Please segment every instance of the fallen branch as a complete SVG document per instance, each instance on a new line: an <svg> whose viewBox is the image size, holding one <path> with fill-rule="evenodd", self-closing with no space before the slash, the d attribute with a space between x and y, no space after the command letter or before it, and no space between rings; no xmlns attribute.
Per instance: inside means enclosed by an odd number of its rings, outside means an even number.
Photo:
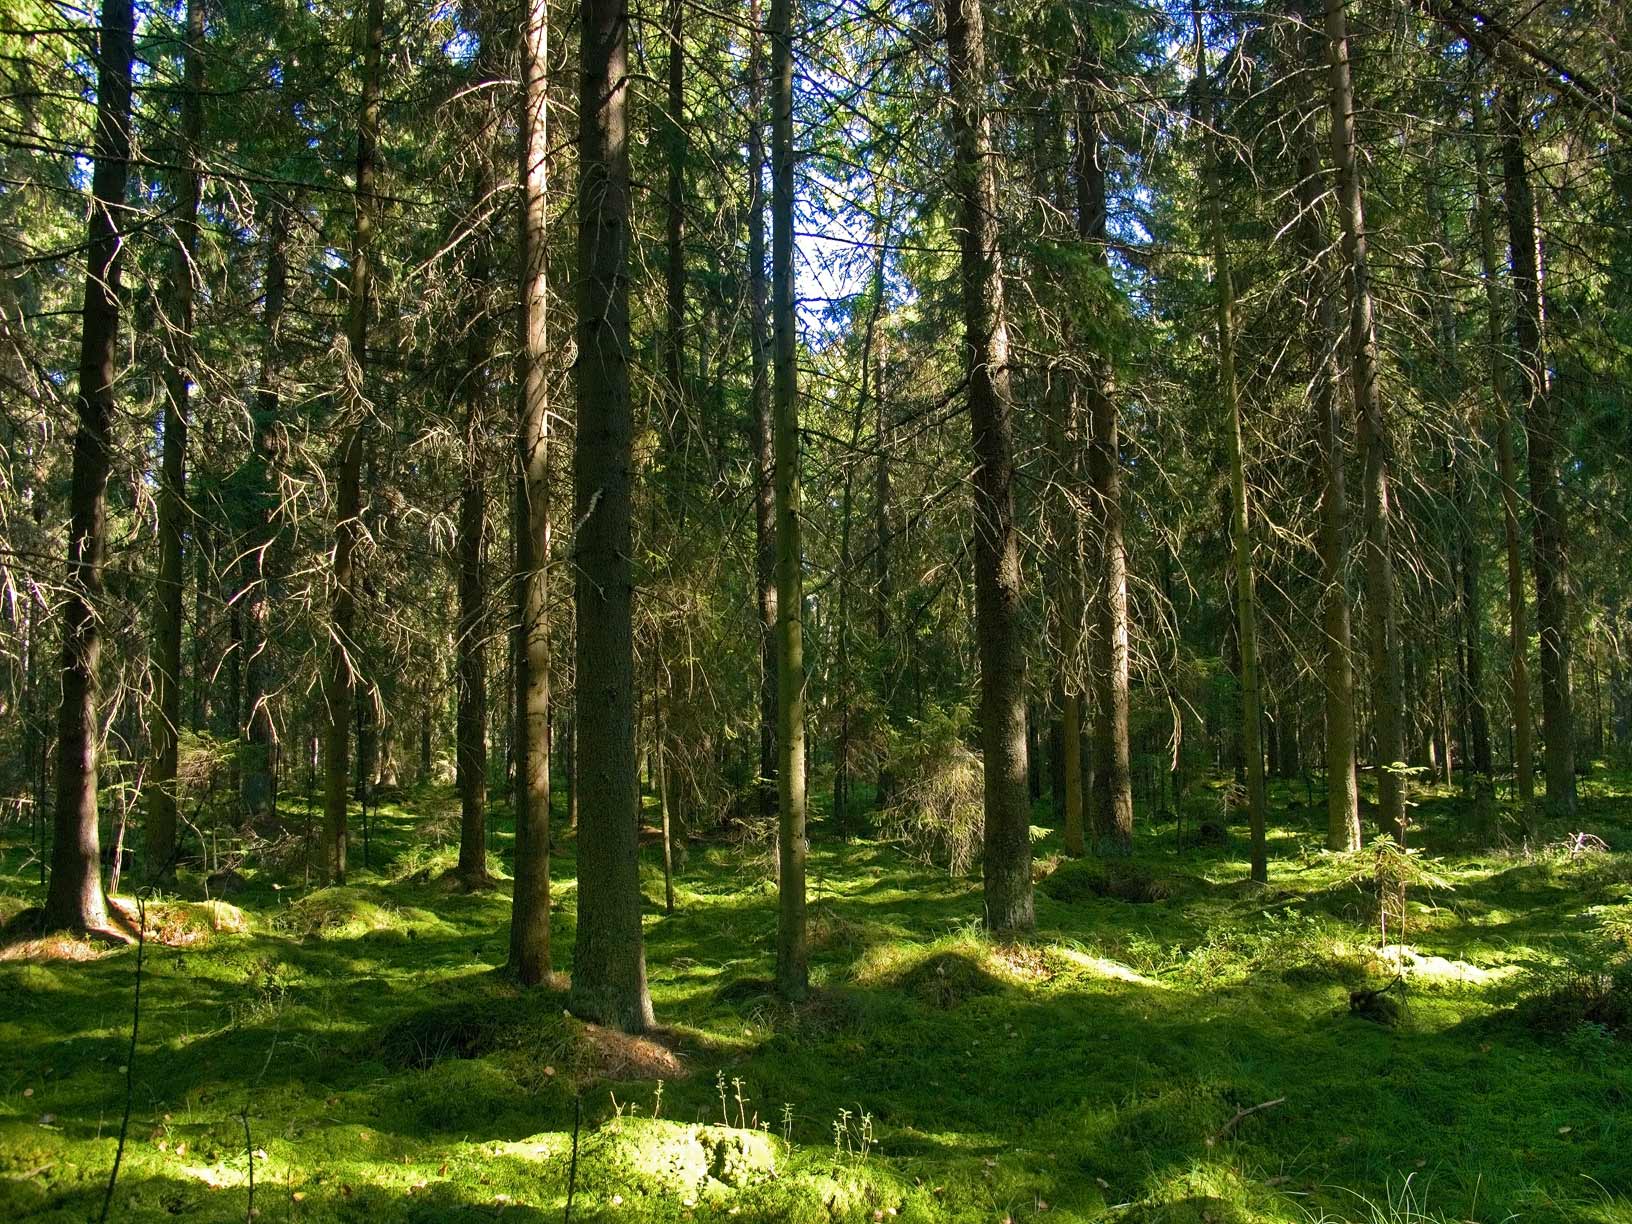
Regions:
<svg viewBox="0 0 1632 1224"><path fill-rule="evenodd" d="M1285 1102L1285 1096L1266 1101L1250 1107L1238 1109L1234 1116L1230 1119L1214 1134L1206 1140L1206 1145L1210 1147L1215 1146L1217 1142L1223 1138L1240 1122L1246 1117L1259 1111L1279 1105Z"/></svg>

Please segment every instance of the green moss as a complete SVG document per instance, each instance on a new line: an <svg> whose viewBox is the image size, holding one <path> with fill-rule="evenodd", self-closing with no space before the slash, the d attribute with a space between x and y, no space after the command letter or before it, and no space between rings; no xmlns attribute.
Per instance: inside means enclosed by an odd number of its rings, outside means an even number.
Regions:
<svg viewBox="0 0 1632 1224"><path fill-rule="evenodd" d="M1271 887L1248 885L1243 842L1173 851L1172 829L1141 829L1130 860L1063 862L1038 890L1036 938L997 944L978 933L980 882L916 865L885 844L812 841L812 999L793 1007L771 992L776 900L737 849L712 843L692 847L673 916L649 906L645 933L653 998L663 1029L645 1046L607 1051L550 990L522 991L505 979L509 887L468 895L437 879L452 794L444 789L383 807L371 830L371 861L342 889L301 890L298 861L277 876L249 866L235 899L250 929L183 948L148 945L131 1125L113 1217L134 1222L243 1218L252 1148L261 1218L312 1221L560 1220L566 1203L575 1115L580 1129L573 1219L610 1222L1069 1221L1363 1221L1400 1219L1404 1185L1419 1219L1631 1220L1632 1157L1622 1120L1632 1093L1632 1047L1622 1026L1569 983L1607 972L1629 950L1632 817L1624 778L1583 796L1581 823L1613 848L1598 855L1467 853L1464 816L1453 796L1425 791L1413 834L1448 886L1414 890L1401 955L1383 957L1362 861L1324 853L1301 788L1273 787ZM0 962L0 1218L80 1224L98 1213L121 1114L134 954L122 950L88 962ZM1407 961L1407 1020L1392 1030L1350 1018L1349 991L1385 983ZM574 844L560 821L554 941L559 968L571 969ZM39 903L37 876L23 846L0 842L0 913ZM498 813L493 846L504 868L512 848L507 815ZM1154 881L1163 898L1132 903L1120 894ZM1039 863L1062 860L1051 834L1038 843Z"/></svg>

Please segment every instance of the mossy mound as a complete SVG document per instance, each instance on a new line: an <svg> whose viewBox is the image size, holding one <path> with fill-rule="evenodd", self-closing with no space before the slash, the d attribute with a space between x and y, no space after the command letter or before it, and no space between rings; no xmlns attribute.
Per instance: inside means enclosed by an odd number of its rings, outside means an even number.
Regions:
<svg viewBox="0 0 1632 1224"><path fill-rule="evenodd" d="M650 1193L702 1194L740 1189L776 1178L784 1156L782 1140L761 1131L656 1120L623 1118L608 1124L583 1141L579 1156L579 1174L584 1186L622 1186Z"/></svg>
<svg viewBox="0 0 1632 1224"><path fill-rule="evenodd" d="M1542 975L1533 988L1514 1008L1514 1016L1526 1027L1537 1032L1552 1035L1569 1034L1584 1024L1597 1026L1626 1040L1632 1039L1632 959L1626 959L1597 970L1582 970Z"/></svg>
<svg viewBox="0 0 1632 1224"><path fill-rule="evenodd" d="M949 1010L974 999L1002 993L1010 985L1004 968L982 944L970 944L934 950L903 965L864 975L864 979L901 991L935 1008Z"/></svg>
<svg viewBox="0 0 1632 1224"><path fill-rule="evenodd" d="M345 940L383 933L406 934L407 924L395 908L380 903L358 888L337 886L318 890L293 902L274 919L274 926L283 932L306 940Z"/></svg>
<svg viewBox="0 0 1632 1224"><path fill-rule="evenodd" d="M1064 863L1042 883L1042 891L1055 900L1069 904L1082 902L1096 898L1109 898L1139 904L1148 904L1166 900L1174 894L1171 882L1154 874L1149 868L1133 861L1090 858Z"/></svg>

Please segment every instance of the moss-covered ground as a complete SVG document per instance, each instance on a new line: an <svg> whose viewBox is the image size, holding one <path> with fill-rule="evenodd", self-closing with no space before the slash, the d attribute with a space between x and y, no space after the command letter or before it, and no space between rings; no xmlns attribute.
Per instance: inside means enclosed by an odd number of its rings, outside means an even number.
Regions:
<svg viewBox="0 0 1632 1224"><path fill-rule="evenodd" d="M451 794L430 789L381 810L371 831L370 862L341 889L307 889L298 872L246 865L224 909L203 909L204 879L189 875L155 912L168 942L147 941L134 1065L128 1062L136 949L0 961L0 1221L97 1219L131 1082L129 1133L109 1220L246 1219L266 1221L562 1220L571 1180L573 1220L1068 1221L1632 1221L1632 1031L1619 1032L1632 974L1612 972L1632 934L1632 787L1604 775L1585 781L1578 820L1502 852L1472 852L1459 799L1429 790L1416 810L1424 876L1409 889L1404 931L1379 936L1370 858L1322 852L1323 812L1300 785L1275 787L1269 887L1246 884L1245 838L1177 851L1174 824L1144 822L1131 860L1065 862L1052 832L1037 829L1037 936L1022 943L991 943L978 932L979 879L954 879L883 844L816 835L810 859L814 997L792 1008L770 996L774 887L728 843L693 845L677 884L677 912L664 916L656 847L646 848L647 955L660 1032L638 1042L587 1028L565 1014L559 990L520 991L506 982L508 820L495 814L496 890L468 894L448 884ZM0 919L39 901L38 874L20 835L4 850ZM571 969L574 844L564 833L554 858L556 962ZM1352 1015L1351 992L1386 985L1404 961L1403 1007ZM1573 851L1564 836L1592 832L1610 849Z"/></svg>

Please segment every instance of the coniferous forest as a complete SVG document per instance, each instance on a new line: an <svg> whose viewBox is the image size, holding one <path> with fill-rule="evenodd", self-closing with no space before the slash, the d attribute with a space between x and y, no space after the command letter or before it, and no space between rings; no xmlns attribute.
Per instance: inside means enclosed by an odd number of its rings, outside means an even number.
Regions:
<svg viewBox="0 0 1632 1224"><path fill-rule="evenodd" d="M1315 1224L1632 1223L1632 12L1618 0L85 0L0 0L0 1220L1068 1221Z"/></svg>

